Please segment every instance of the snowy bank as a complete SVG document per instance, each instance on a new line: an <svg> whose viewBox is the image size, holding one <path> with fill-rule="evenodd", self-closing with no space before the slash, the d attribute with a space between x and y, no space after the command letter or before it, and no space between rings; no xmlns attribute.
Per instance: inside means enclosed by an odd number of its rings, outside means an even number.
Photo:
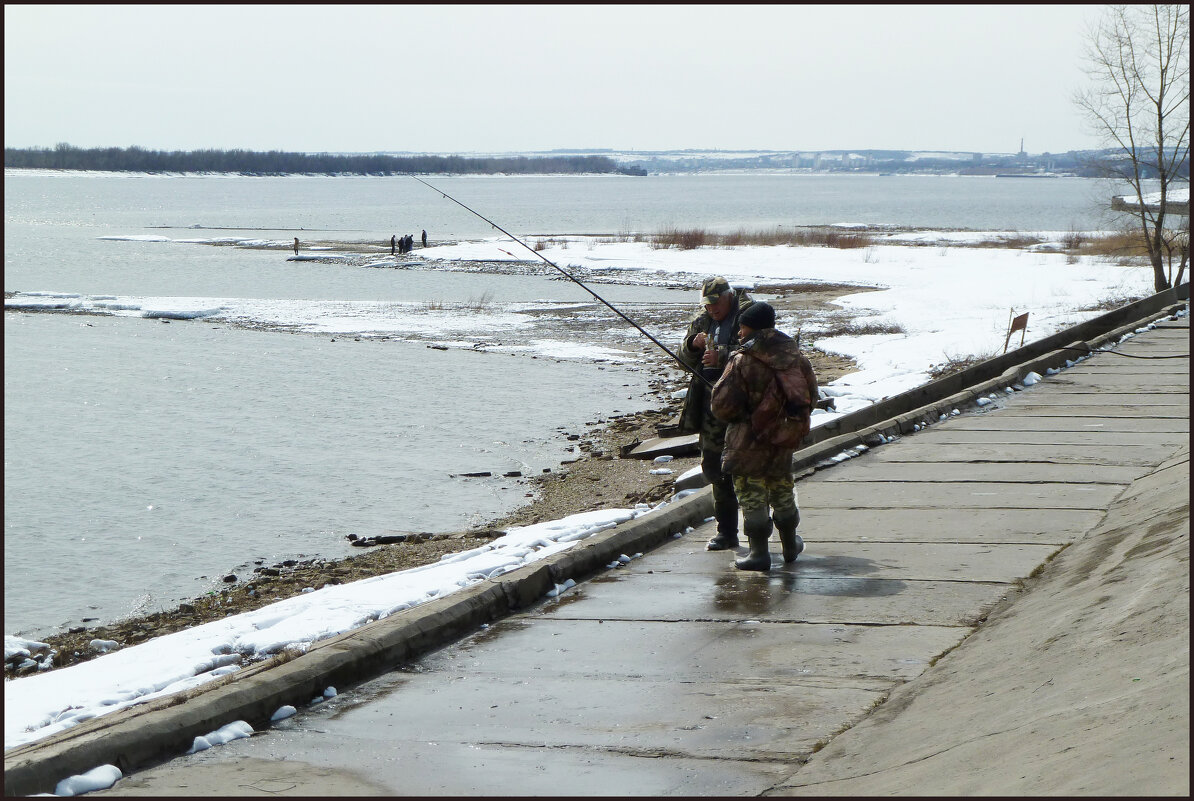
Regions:
<svg viewBox="0 0 1194 801"><path fill-rule="evenodd" d="M598 274L618 272L620 279L631 273L688 278L695 288L706 275L723 275L736 285L850 284L877 289L842 297L835 302L862 324L875 324L900 333L856 336L828 336L834 325L779 312L777 327L790 332L801 329L802 341L828 353L851 357L861 369L829 384L830 393L838 397L837 413L847 413L925 383L933 366L956 359L993 356L1001 352L1012 313L1030 313L1026 342L1040 339L1102 313L1092 308L1108 300L1152 295L1152 274L1148 266L1122 266L1100 258L1009 248L951 246L921 247L894 243L847 249L819 247L761 246L712 247L689 250L655 249L643 242L603 242L593 236L549 239L539 253L562 267ZM426 260L535 261L537 256L504 238L432 247L419 252ZM997 241L1004 232L963 232L958 240L972 242ZM910 236L942 242L950 233L921 232ZM1035 232L1034 237L1060 239L1063 232Z"/></svg>
<svg viewBox="0 0 1194 801"><path fill-rule="evenodd" d="M469 551L447 555L435 564L302 593L250 612L225 618L127 647L79 664L5 682L5 749L42 739L89 719L201 685L240 669L241 659L259 660L287 649L303 653L313 644L562 552L581 540L652 511L643 504L635 509L597 510L511 530L502 537ZM5 636L6 655L28 653L40 644Z"/></svg>

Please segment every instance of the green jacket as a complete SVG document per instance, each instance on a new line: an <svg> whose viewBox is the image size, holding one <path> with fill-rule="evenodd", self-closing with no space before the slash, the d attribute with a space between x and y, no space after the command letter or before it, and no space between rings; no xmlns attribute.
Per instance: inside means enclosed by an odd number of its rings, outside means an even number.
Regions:
<svg viewBox="0 0 1194 801"><path fill-rule="evenodd" d="M698 433L701 451L722 452L727 424L713 416L710 410L710 387L693 374L679 419L678 428L680 435ZM700 333L708 334L715 324L711 316L704 309L691 321L681 344L678 355L684 362L705 375L711 383L715 383L723 371L730 355L739 346L738 327L738 316L755 301L742 289L736 289L735 296L737 303L723 323L729 323L731 327L730 340L727 352L721 355L721 361L716 369L704 368L702 361L703 351L692 347L693 337Z"/></svg>

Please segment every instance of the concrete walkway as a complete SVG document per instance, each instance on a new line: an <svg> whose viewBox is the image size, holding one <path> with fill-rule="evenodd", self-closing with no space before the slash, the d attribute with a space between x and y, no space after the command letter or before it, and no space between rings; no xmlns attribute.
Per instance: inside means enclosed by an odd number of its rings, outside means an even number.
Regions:
<svg viewBox="0 0 1194 801"><path fill-rule="evenodd" d="M704 552L710 523L534 607L284 721L266 732L133 774L102 795L616 795L1189 793L1189 473L1189 318L1169 322L1029 388L803 478L798 484L807 549L797 562L762 574L736 571L730 554Z"/></svg>

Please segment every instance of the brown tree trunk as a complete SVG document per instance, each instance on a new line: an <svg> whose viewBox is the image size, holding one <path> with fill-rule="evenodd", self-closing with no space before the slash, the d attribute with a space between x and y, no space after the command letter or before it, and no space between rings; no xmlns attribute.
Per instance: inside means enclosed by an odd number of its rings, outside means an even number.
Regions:
<svg viewBox="0 0 1194 801"><path fill-rule="evenodd" d="M1154 280L1155 292L1160 292L1170 288L1170 285L1165 272L1162 254L1159 249L1150 248L1150 258L1154 272Z"/></svg>

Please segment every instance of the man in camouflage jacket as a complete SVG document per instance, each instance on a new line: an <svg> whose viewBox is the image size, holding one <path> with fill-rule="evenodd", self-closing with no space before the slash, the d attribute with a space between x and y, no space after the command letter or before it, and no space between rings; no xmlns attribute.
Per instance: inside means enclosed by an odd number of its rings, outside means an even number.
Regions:
<svg viewBox="0 0 1194 801"><path fill-rule="evenodd" d="M752 417L779 370L798 369L808 387L808 397L798 404L803 409L795 413L806 436L813 403L818 395L816 378L809 360L800 353L797 341L774 328L775 312L769 304L759 302L740 315L740 347L731 357L724 372L711 392L711 412L727 424L721 470L732 474L736 496L742 508L745 533L750 544L750 555L734 562L739 569L767 571L771 566L767 542L774 524L779 533L785 562L793 562L803 549L803 540L795 533L800 520L791 467L793 448L771 445L769 430L757 430L759 421Z"/></svg>
<svg viewBox="0 0 1194 801"><path fill-rule="evenodd" d="M678 427L681 434L699 433L702 473L712 486L717 533L706 545L707 550L723 550L738 547L738 524L739 504L735 494L732 476L720 468L727 426L710 412L710 387L694 375L690 381ZM733 290L725 277L717 276L704 281L701 292L703 311L692 320L679 349L680 358L703 375L711 384L721 377L730 353L738 346L738 316L754 302L743 290Z"/></svg>

